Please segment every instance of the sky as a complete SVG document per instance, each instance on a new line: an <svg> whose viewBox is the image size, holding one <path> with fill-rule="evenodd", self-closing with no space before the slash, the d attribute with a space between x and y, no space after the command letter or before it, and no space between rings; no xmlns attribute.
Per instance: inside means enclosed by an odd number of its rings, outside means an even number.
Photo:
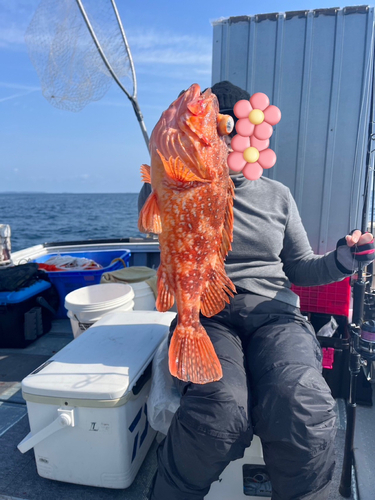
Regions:
<svg viewBox="0 0 375 500"><path fill-rule="evenodd" d="M0 192L136 193L141 188L140 165L149 162L149 154L131 103L114 81L108 86L109 79L100 80L100 71L95 71L95 58L91 57L89 70L82 64L74 68L82 80L90 70L95 77L94 88L106 84L100 99L90 102L78 112L55 108L42 94L43 85L31 60L25 38L25 34L36 13L41 0L0 0ZM211 85L213 21L233 16L304 10L352 5L357 3L351 2L341 5L334 1L304 0L265 0L258 2L247 0L186 1L166 0L117 0L117 5L133 58L138 86L138 100L149 135L163 112L183 89L197 82L203 90ZM102 4L103 11L96 10L97 27L98 33L107 26L113 30L114 26L104 9L109 0L82 0L86 6ZM80 42L86 47L82 35L76 40L69 36L63 45L59 40L55 49L68 59ZM34 47L33 53L46 74L47 63L45 46ZM54 19L51 13L51 21L38 28L38 34L52 29ZM119 56L116 70L120 73L125 66ZM73 0L48 0L48 2L71 2L74 10L77 6ZM30 40L41 42L43 36L37 39L35 33ZM113 42L118 39L116 32L111 32ZM58 26L64 26L58 14ZM124 77L121 82L132 83ZM66 73L59 78L64 81Z"/></svg>

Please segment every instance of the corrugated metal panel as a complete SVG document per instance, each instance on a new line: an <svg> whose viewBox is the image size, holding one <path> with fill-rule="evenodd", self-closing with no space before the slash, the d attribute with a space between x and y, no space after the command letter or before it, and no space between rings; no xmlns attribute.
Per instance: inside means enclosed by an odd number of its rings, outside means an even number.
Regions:
<svg viewBox="0 0 375 500"><path fill-rule="evenodd" d="M314 252L323 253L334 248L338 239L354 228L361 226L364 184L373 77L374 9L367 6L327 9L230 18L213 24L213 61L212 84L226 79L250 92L264 92L270 97L270 101L282 110L282 120L275 128L270 147L277 153L277 164L266 175L282 182L290 188L296 200Z"/></svg>

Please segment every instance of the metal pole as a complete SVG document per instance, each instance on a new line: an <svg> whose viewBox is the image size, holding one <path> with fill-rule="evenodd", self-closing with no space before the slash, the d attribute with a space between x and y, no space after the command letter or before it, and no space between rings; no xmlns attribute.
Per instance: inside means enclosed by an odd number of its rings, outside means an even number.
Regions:
<svg viewBox="0 0 375 500"><path fill-rule="evenodd" d="M114 80L131 101L139 123L140 124L142 133L146 143L147 148L149 151L149 139L142 115L136 97L136 81L134 81L134 67L126 37L120 21L119 20L117 9L115 9L115 14L120 25L120 30L124 39L125 46L128 54L132 73L133 76L134 96L130 95L118 78L104 53L84 8L81 0L76 0L77 3L87 27L102 59L104 63ZM112 0L112 6L114 3Z"/></svg>

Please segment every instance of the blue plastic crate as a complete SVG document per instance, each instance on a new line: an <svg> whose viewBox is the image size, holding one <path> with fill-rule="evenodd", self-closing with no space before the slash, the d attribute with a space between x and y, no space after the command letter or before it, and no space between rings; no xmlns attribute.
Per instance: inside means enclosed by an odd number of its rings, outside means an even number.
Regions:
<svg viewBox="0 0 375 500"><path fill-rule="evenodd" d="M13 304L17 304L23 302L40 293L46 290L52 286L49 282L39 280L31 285L21 289L14 291L6 291L0 292L0 305Z"/></svg>
<svg viewBox="0 0 375 500"><path fill-rule="evenodd" d="M76 289L100 283L100 280L103 273L114 271L123 268L125 263L126 267L129 267L129 262L131 254L129 250L121 249L119 250L99 250L95 251L69 252L50 254L42 256L33 261L37 263L44 263L52 257L59 256L83 257L94 261L102 266L102 269L95 270L65 271L58 271L52 272L48 271L48 275L52 284L57 288L60 300L59 307L56 318L67 318L67 311L64 306L65 296ZM121 259L114 262L114 259Z"/></svg>

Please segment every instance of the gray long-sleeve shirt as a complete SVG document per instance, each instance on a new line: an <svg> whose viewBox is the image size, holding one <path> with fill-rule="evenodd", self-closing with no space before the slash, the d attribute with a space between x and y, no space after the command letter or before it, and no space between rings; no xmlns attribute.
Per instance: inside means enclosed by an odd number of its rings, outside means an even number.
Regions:
<svg viewBox="0 0 375 500"><path fill-rule="evenodd" d="M263 177L255 181L249 181L242 175L232 176L235 186L234 215L234 226L232 250L227 257L225 267L228 275L234 284L260 295L282 301L295 306L299 306L299 297L290 290L290 283L300 286L322 285L338 281L348 276L337 269L334 251L321 255L314 255L295 202L288 188L279 182Z"/></svg>
<svg viewBox="0 0 375 500"><path fill-rule="evenodd" d="M281 301L299 307L299 297L291 291L290 285L305 286L321 285L339 281L348 276L340 271L336 265L334 251L321 255L314 255L295 202L288 188L279 182L263 177L255 181L249 181L241 174L232 177L235 185L234 216L234 224L232 250L228 254L225 264L227 274L234 284L256 294ZM150 191L150 186L145 184L140 194L138 204L141 209Z"/></svg>

